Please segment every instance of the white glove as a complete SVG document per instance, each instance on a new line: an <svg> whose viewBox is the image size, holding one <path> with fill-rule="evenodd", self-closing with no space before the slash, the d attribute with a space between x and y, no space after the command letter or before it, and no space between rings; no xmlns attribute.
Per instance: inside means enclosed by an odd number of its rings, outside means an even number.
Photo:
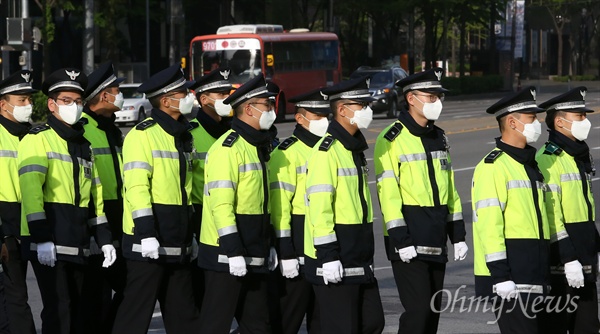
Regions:
<svg viewBox="0 0 600 334"><path fill-rule="evenodd" d="M276 269L278 264L278 260L277 253L274 247L271 247L269 252L268 263L268 267L269 271L272 271Z"/></svg>
<svg viewBox="0 0 600 334"><path fill-rule="evenodd" d="M116 254L116 250L114 246L110 244L108 244L101 247L101 250L104 255L104 260L102 266L102 267L107 268L111 266L116 260L117 256Z"/></svg>
<svg viewBox="0 0 600 334"><path fill-rule="evenodd" d="M245 276L247 272L246 263L246 262L243 256L235 256L233 257L229 257L229 271L231 275L240 277Z"/></svg>
<svg viewBox="0 0 600 334"><path fill-rule="evenodd" d="M323 278L326 285L329 283L338 283L342 281L343 274L344 270L342 264L339 260L331 261L332 262L323 263Z"/></svg>
<svg viewBox="0 0 600 334"><path fill-rule="evenodd" d="M468 251L468 247L466 243L467 242L459 242L454 244L454 260L457 261L461 261L465 259Z"/></svg>
<svg viewBox="0 0 600 334"><path fill-rule="evenodd" d="M409 263L411 259L415 258L417 255L416 248L413 246L410 246L397 250L401 260L404 262Z"/></svg>
<svg viewBox="0 0 600 334"><path fill-rule="evenodd" d="M94 236L91 236L90 239L90 247L89 247L91 256L92 255L97 255L102 254L102 252L95 240Z"/></svg>
<svg viewBox="0 0 600 334"><path fill-rule="evenodd" d="M575 288L580 288L584 286L584 280L583 269L581 263L577 260L565 263L564 267L565 275L569 286Z"/></svg>
<svg viewBox="0 0 600 334"><path fill-rule="evenodd" d="M43 265L54 267L56 260L56 250L55 246L53 242L49 241L50 242L45 242L37 244L37 253L38 261Z"/></svg>
<svg viewBox="0 0 600 334"><path fill-rule="evenodd" d="M299 275L299 263L297 259L282 259L280 262L280 269L283 276L290 279L295 277Z"/></svg>
<svg viewBox="0 0 600 334"><path fill-rule="evenodd" d="M518 294L517 287L515 283L511 280L507 281L495 284L496 290L496 294L502 298L503 299L505 299L509 301L513 298L517 298Z"/></svg>
<svg viewBox="0 0 600 334"><path fill-rule="evenodd" d="M158 259L159 257L159 249L160 245L157 239L153 237L149 237L151 238L146 238L141 240L141 248L142 257L147 257L153 259Z"/></svg>
<svg viewBox="0 0 600 334"><path fill-rule="evenodd" d="M195 234L194 233L192 243L192 247L191 260L193 260L197 258L198 256L199 247L197 239Z"/></svg>

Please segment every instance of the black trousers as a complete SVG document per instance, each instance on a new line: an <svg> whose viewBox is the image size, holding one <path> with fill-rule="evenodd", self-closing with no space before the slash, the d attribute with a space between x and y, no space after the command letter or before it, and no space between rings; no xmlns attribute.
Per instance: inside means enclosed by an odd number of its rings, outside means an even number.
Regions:
<svg viewBox="0 0 600 334"><path fill-rule="evenodd" d="M36 332L31 309L28 303L28 292L26 283L26 279L28 262L22 258L20 245L18 241L15 237L9 237L4 239L8 252L8 261L3 263L4 277L4 290L8 315L10 322L10 329L12 333L21 334L35 334Z"/></svg>
<svg viewBox="0 0 600 334"><path fill-rule="evenodd" d="M5 281L4 276L0 274L0 334L12 334L10 327L9 318L6 305L5 294L5 290L3 282Z"/></svg>
<svg viewBox="0 0 600 334"><path fill-rule="evenodd" d="M551 282L552 288L546 304L547 312L539 315L543 320L541 323L541 333L556 334L575 334L596 333L600 332L600 325L598 317L598 306L597 287L595 282L585 281L584 287L580 288L573 288L569 287L563 275L552 275Z"/></svg>
<svg viewBox="0 0 600 334"><path fill-rule="evenodd" d="M341 285L337 284L321 285L314 285L313 287L320 313L321 325L320 327L323 333L366 334L377 334L382 333L385 323L383 310L377 282L365 284L353 284Z"/></svg>
<svg viewBox="0 0 600 334"><path fill-rule="evenodd" d="M433 302L436 310L440 310L442 293L435 293L443 289L445 270L445 263L439 263L412 259L409 264L402 261L392 261L392 267L400 300L405 310L400 317L398 333L407 334L436 334L440 316L439 312L434 312L431 307L432 297L436 297Z"/></svg>
<svg viewBox="0 0 600 334"><path fill-rule="evenodd" d="M319 311L316 306L314 293L312 285L305 280L302 274L292 279L288 279L282 276L278 269L269 274L269 286L268 284L270 317L273 334L294 334L298 333L306 315L307 331L312 334L321 334L320 328Z"/></svg>
<svg viewBox="0 0 600 334"><path fill-rule="evenodd" d="M86 269L86 265L82 265L63 261L56 261L55 266L51 267L41 264L36 260L31 262L37 281L43 304L43 308L41 313L42 325L42 334L65 334L86 333L84 319L84 309L82 299L82 294Z"/></svg>
<svg viewBox="0 0 600 334"><path fill-rule="evenodd" d="M539 310L544 308L543 302L539 303L534 306L534 300L544 297L534 295L520 294L518 298L510 301L503 300L496 295L494 306L493 305L497 323L502 334L547 334L541 328L542 319L539 315Z"/></svg>
<svg viewBox="0 0 600 334"><path fill-rule="evenodd" d="M267 274L248 273L243 277L237 277L224 272L205 270L205 290L200 318L200 334L229 334L234 316L239 325L239 334L267 334L272 332L269 317L267 301Z"/></svg>
<svg viewBox="0 0 600 334"><path fill-rule="evenodd" d="M166 332L174 334L183 333L197 333L199 326L199 315L194 303L194 298L192 292L192 281L190 269L188 264L171 264L126 260L127 270L127 282L124 293L124 298L118 310L113 329L113 334L147 334L157 300L159 301L163 320Z"/></svg>

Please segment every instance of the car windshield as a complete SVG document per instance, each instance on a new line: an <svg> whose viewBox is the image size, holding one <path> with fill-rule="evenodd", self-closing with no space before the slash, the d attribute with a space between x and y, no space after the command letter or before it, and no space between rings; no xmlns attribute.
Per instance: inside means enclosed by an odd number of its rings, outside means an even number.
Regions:
<svg viewBox="0 0 600 334"><path fill-rule="evenodd" d="M143 94L138 92L137 91L138 87L119 87L120 92L122 93L124 98L127 99L143 98Z"/></svg>
<svg viewBox="0 0 600 334"><path fill-rule="evenodd" d="M366 76L370 76L371 79L370 84L370 88L376 88L386 86L392 83L393 81L392 75L391 71L357 71L351 75L351 79Z"/></svg>

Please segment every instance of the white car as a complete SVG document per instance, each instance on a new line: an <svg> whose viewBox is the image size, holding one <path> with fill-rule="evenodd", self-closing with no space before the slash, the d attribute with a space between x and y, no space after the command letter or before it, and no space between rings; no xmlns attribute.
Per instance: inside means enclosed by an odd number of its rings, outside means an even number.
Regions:
<svg viewBox="0 0 600 334"><path fill-rule="evenodd" d="M123 108L119 111L115 113L116 118L115 123L138 123L145 119L150 113L152 107L148 99L146 99L145 94L137 92L137 88L142 84L139 83L132 83L128 84L123 84L118 87L123 94L124 98Z"/></svg>

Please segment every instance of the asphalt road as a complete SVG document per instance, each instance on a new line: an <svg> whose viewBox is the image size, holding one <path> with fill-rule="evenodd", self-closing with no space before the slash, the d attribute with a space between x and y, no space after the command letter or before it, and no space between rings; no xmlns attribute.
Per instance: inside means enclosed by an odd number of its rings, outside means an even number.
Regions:
<svg viewBox="0 0 600 334"><path fill-rule="evenodd" d="M467 243L470 248L466 261L456 262L451 259L447 266L445 282L445 289L449 292L444 296L452 296L451 300L444 298L440 323L438 333L499 333L497 325L486 323L494 319L491 311L484 312L481 304L476 311L476 304L470 305L469 297L474 296L472 244L470 185L475 165L494 147L494 138L500 136L494 116L485 114L485 109L499 99L502 95L494 94L486 96L446 98L441 118L435 123L446 130L450 143L457 188L462 201L464 218L467 230ZM381 216L376 195L374 168L372 159L375 140L380 131L393 121L381 115L377 115L365 135L369 144L367 154L370 172L369 183L374 205L374 227L376 242L375 269L380 286L380 291L385 313L386 326L383 333L397 333L398 318L403 309L400 303L390 265L384 253ZM600 162L600 113L587 115L594 126L587 141L595 160ZM30 294L30 303L36 317L36 326L40 328L39 314L41 310L41 301L32 271L30 269L28 279ZM600 108L600 83L594 82L586 98L587 105L600 112ZM567 88L563 87L541 88L538 94L538 102L547 100ZM165 333L157 306L149 332L154 333ZM277 125L280 139L284 139L292 133L295 124L289 121ZM600 189L600 174L593 177L593 188ZM547 137L545 131L535 147L542 146ZM596 205L596 217L600 217L600 205ZM598 204L598 193L596 189L596 200Z"/></svg>

